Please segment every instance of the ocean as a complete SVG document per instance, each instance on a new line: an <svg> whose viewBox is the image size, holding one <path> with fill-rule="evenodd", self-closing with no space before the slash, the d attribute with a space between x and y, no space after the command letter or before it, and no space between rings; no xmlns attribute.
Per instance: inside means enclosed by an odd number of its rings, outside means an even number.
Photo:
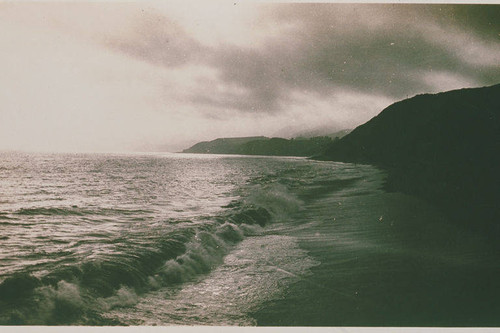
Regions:
<svg viewBox="0 0 500 333"><path fill-rule="evenodd" d="M309 326L500 326L500 272L497 246L488 242L480 235L455 224L425 201L399 193L388 193L384 188L385 172L369 165L314 161L302 158L156 153L104 154L55 154L6 152L0 154L0 325L156 325Z"/></svg>

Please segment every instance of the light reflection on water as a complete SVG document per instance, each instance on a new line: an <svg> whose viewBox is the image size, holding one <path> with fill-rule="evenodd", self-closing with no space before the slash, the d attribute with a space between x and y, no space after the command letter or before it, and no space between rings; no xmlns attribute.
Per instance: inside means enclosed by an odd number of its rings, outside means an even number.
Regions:
<svg viewBox="0 0 500 333"><path fill-rule="evenodd" d="M457 227L429 205L412 197L383 191L384 173L371 166L309 161L301 158L283 158L173 154L37 154L1 153L0 165L0 283L11 279L19 286L20 302L7 292L10 304L0 298L0 323L103 325L107 324L308 325L375 325L461 322L462 314L481 302L493 303L487 293L474 293L471 280L488 285L493 296L498 295L499 285L491 281L495 276L496 254L481 243L481 238ZM484 316L484 323L495 323L490 317L498 305L494 303ZM454 298L470 305L462 308L454 305ZM436 308L433 298L435 294L443 308ZM465 297L454 296L463 289ZM25 276L35 276L39 280L31 280ZM448 281L447 272L455 275ZM61 315L61 307L69 310ZM476 302L469 295L478 295Z"/></svg>

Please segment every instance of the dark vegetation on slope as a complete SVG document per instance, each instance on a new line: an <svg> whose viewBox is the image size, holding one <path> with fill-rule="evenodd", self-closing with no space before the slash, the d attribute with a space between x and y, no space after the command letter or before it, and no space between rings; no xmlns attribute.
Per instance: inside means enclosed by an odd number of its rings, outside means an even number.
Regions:
<svg viewBox="0 0 500 333"><path fill-rule="evenodd" d="M343 138L332 143L318 159L357 163L374 164L388 170L387 188L419 196L441 207L453 218L473 228L499 235L500 228L500 84L489 87L457 90L436 94L419 95L396 103L388 107L370 121L360 126Z"/></svg>

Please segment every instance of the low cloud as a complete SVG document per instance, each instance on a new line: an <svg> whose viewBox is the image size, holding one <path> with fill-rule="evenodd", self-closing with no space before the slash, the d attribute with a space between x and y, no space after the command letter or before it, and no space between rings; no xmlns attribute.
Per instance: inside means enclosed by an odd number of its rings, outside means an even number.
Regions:
<svg viewBox="0 0 500 333"><path fill-rule="evenodd" d="M219 136L272 135L286 128L311 128L327 124L333 128L354 127L368 120L392 102L421 93L494 84L500 82L500 6L458 5L342 4L208 4L153 3L5 3L0 8L1 40L4 52L0 53L1 115L2 148L39 148L72 150L123 149L134 147L167 147L176 151L187 143Z"/></svg>
<svg viewBox="0 0 500 333"><path fill-rule="evenodd" d="M477 87L481 85L479 82L469 78L460 75L455 73L443 71L435 72L424 73L421 78L426 84L430 88L431 92L440 92L444 90L452 90L456 89Z"/></svg>
<svg viewBox="0 0 500 333"><path fill-rule="evenodd" d="M468 31L466 27L457 26L453 18L454 11L446 6L445 17L435 22L436 14L444 6L430 5L388 5L290 4L260 6L260 25L269 27L273 25L288 27L282 35L275 34L258 44L238 45L231 43L208 46L185 35L181 29L159 14L152 17L141 17L145 22L137 32L112 45L119 45L120 50L133 56L168 67L192 62L212 67L218 72L217 82L207 82L207 90L194 89L191 97L193 102L201 105L216 106L241 112L281 112L290 106L292 93L296 90L312 91L328 94L333 90L340 87L377 95L382 94L397 99L436 88L435 83L429 84L429 79L421 79L435 72L455 72L474 81L494 83L500 74L497 64L500 56L500 45L489 44L477 36L476 31ZM229 88L221 92L212 86Z"/></svg>

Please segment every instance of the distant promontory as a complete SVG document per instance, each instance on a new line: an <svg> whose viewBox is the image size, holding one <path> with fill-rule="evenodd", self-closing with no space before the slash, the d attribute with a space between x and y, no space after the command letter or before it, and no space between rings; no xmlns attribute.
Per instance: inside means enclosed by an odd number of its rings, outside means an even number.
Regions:
<svg viewBox="0 0 500 333"><path fill-rule="evenodd" d="M348 129L325 136L319 136L310 138L300 137L290 139L278 138L270 138L262 136L233 138L219 138L211 141L201 142L196 144L189 148L182 151L184 153L215 154L263 155L274 156L306 156L306 157L323 153L334 141L350 132Z"/></svg>

